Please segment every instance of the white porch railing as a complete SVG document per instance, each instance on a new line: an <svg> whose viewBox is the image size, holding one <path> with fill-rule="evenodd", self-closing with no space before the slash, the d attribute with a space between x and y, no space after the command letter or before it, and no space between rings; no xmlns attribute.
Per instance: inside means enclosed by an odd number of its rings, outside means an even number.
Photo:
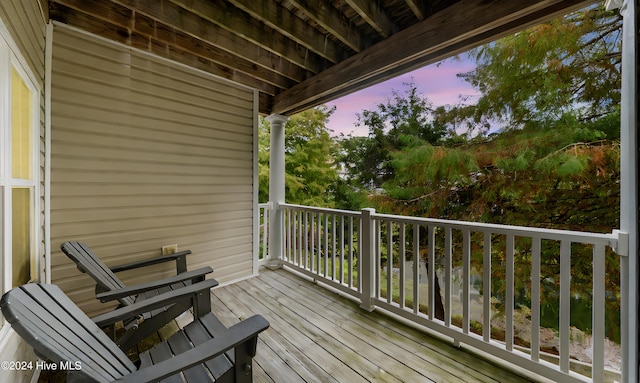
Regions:
<svg viewBox="0 0 640 383"><path fill-rule="evenodd" d="M259 242L257 258L260 265L264 265L268 257L268 249L269 227L269 214L271 210L271 205L268 203L262 203L258 204L259 214Z"/></svg>
<svg viewBox="0 0 640 383"><path fill-rule="evenodd" d="M603 234L486 224L378 214L372 208L358 212L282 204L284 223L284 253L281 257L286 266L311 277L358 299L366 310L383 309L451 338L456 345L465 344L555 381L598 382L620 380L620 372L605 365L606 324L606 302L619 306L619 276L606 276L607 262L618 264L620 254L627 255L625 236L618 232ZM570 347L576 334L571 325L572 316L579 317L580 313L575 310L579 299L589 307L590 325L591 361L585 363L571 358ZM555 326L558 334L557 353L546 353L541 337L543 311L558 312ZM269 204L260 204L262 233L267 234ZM591 296L579 296L571 279L590 286ZM553 275L542 275L543 265L555 271ZM516 283L525 274L526 283ZM498 336L491 332L500 329ZM262 242L263 250L269 246Z"/></svg>

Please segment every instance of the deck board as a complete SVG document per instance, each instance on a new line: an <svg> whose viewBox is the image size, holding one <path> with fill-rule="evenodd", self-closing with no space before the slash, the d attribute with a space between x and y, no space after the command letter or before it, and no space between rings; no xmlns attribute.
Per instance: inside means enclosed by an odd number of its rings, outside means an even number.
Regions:
<svg viewBox="0 0 640 383"><path fill-rule="evenodd" d="M378 312L370 313L359 308L357 303L284 270L275 271L263 270L258 277L212 289L212 308L223 323L228 326L255 313L261 314L270 321L271 327L260 335L258 354L255 359L254 378L255 382L442 382L464 382L475 383L504 382L526 382L530 380L488 362L472 354L456 348L451 343L445 342Z"/></svg>

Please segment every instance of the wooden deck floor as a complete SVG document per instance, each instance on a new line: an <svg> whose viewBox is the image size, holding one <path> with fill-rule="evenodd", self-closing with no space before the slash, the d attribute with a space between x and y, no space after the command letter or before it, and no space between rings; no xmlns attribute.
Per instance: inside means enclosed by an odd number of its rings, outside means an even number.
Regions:
<svg viewBox="0 0 640 383"><path fill-rule="evenodd" d="M263 270L259 276L235 284L212 289L213 312L228 326L257 312L269 320L271 327L260 335L257 356L254 363L254 383L272 382L278 383L323 382L352 383L369 382L525 382L529 380L454 347L380 313L369 313L359 308L357 303L284 270L275 271Z"/></svg>

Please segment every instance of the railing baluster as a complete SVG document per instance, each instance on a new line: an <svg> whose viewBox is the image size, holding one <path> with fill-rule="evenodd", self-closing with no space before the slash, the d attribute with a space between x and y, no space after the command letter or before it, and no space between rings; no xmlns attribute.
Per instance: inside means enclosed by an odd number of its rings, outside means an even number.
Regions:
<svg viewBox="0 0 640 383"><path fill-rule="evenodd" d="M374 221L375 233L376 231L375 240L375 266L375 297L380 300L381 294L381 256L382 258L381 250L382 238L381 240L382 232L382 220L376 219Z"/></svg>
<svg viewBox="0 0 640 383"><path fill-rule="evenodd" d="M592 327L592 378L595 383L600 383L604 381L604 363L605 355L604 350L605 328L605 293L606 289L605 282L605 272L606 268L605 259L605 249L604 245L594 245L593 252L593 280Z"/></svg>
<svg viewBox="0 0 640 383"><path fill-rule="evenodd" d="M390 303L392 302L392 297L393 293L392 289L393 269L393 228L391 220L386 221L387 235L387 290L387 302Z"/></svg>
<svg viewBox="0 0 640 383"><path fill-rule="evenodd" d="M370 254L364 254L366 253L370 253L371 249L367 252L365 250L365 242L370 242L366 246L370 247L371 238L370 233L370 228L365 226L364 221L365 221L363 212L363 218L359 219L358 226L358 232L362 234L360 234L360 239L361 239L358 243L358 260L358 291L362 293L363 291L363 282L362 278L364 265L363 257L367 256L368 259ZM364 232L366 229L366 233Z"/></svg>
<svg viewBox="0 0 640 383"><path fill-rule="evenodd" d="M483 338L485 342L489 342L491 338L491 296L492 298L491 267L492 256L491 252L492 248L491 232L487 231L484 234L483 251L484 249L483 263Z"/></svg>
<svg viewBox="0 0 640 383"><path fill-rule="evenodd" d="M377 220L372 216L376 212L372 209L363 209L362 214L362 218L360 221L360 231L362 240L360 245L359 266L359 290L362 294L361 298L362 302L361 307L366 310L372 311L375 307L372 298L375 294L376 287L375 286L378 282L374 276L376 271L379 267L377 265L377 258L376 254L377 250L376 237L378 236L376 228Z"/></svg>
<svg viewBox="0 0 640 383"><path fill-rule="evenodd" d="M413 313L417 315L420 311L420 225L413 224L413 229Z"/></svg>
<svg viewBox="0 0 640 383"><path fill-rule="evenodd" d="M399 247L400 245L399 254L399 303L401 308L405 308L405 266L406 252L405 223L401 222L399 230Z"/></svg>
<svg viewBox="0 0 640 383"><path fill-rule="evenodd" d="M413 228L414 232L413 237L413 247L414 251L413 262L413 300L414 306L413 310L414 314L418 314L420 311L420 293L419 295L420 286L420 225L414 223Z"/></svg>
<svg viewBox="0 0 640 383"><path fill-rule="evenodd" d="M269 218L269 214L270 210L268 207L263 210L263 239L262 237L263 246L262 253L263 259L267 259L268 253L268 236L269 224L268 226Z"/></svg>
<svg viewBox="0 0 640 383"><path fill-rule="evenodd" d="M428 244L429 248L428 255L428 263L427 267L428 271L427 280L429 290L428 301L429 319L433 320L435 317L435 280L436 276L435 269L436 271L435 256L436 251L435 232L435 227L432 225L428 225Z"/></svg>
<svg viewBox="0 0 640 383"><path fill-rule="evenodd" d="M451 323L451 292L452 270L452 229L448 226L445 230L445 300L444 304L445 314L445 326L449 327Z"/></svg>
<svg viewBox="0 0 640 383"><path fill-rule="evenodd" d="M292 236L291 229L292 228L291 223L291 209L285 209L284 212L285 214L284 219L286 227L284 231L285 233L285 245L284 243L285 253L284 258L291 263L292 259L292 249L291 240Z"/></svg>
<svg viewBox="0 0 640 383"><path fill-rule="evenodd" d="M310 216L311 212L306 212L304 215L304 231L300 233L303 237L304 244L303 248L304 250L304 262L303 267L308 270L310 265L309 261L310 257L309 239L310 225Z"/></svg>
<svg viewBox="0 0 640 383"><path fill-rule="evenodd" d="M531 284L531 359L536 362L539 362L540 350L540 279L541 239L539 238L533 238L532 245L532 261Z"/></svg>
<svg viewBox="0 0 640 383"><path fill-rule="evenodd" d="M345 219L344 215L340 215L340 231L339 240L340 251L339 274L339 282L344 285L344 266L345 254L344 241L345 223Z"/></svg>
<svg viewBox="0 0 640 383"><path fill-rule="evenodd" d="M463 333L468 334L470 326L470 254L471 250L470 237L470 230L463 230L463 258L462 262L463 274L463 286L462 293L463 297L462 299L463 311L462 315L463 319L462 326Z"/></svg>
<svg viewBox="0 0 640 383"><path fill-rule="evenodd" d="M514 256L514 236L510 234L507 235L506 252L506 292L505 296L506 300L505 321L506 323L505 336L506 350L513 351L514 331Z"/></svg>
<svg viewBox="0 0 640 383"><path fill-rule="evenodd" d="M353 287L353 252L354 248L353 244L354 230L353 232L354 226L354 219L350 215L349 220L349 234L348 257L348 283L349 287ZM359 244L362 241L358 241Z"/></svg>
<svg viewBox="0 0 640 383"><path fill-rule="evenodd" d="M297 259L298 265L303 267L304 263L304 257L303 232L303 227L304 211L297 211L296 232L297 255Z"/></svg>
<svg viewBox="0 0 640 383"><path fill-rule="evenodd" d="M570 290L571 268L571 242L567 240L562 240L560 250L560 321L559 325L560 339L560 345L559 349L560 357L560 370L565 373L568 373L570 365L569 355L570 335Z"/></svg>
<svg viewBox="0 0 640 383"><path fill-rule="evenodd" d="M316 232L317 237L316 241L317 245L315 264L315 270L317 274L322 274L322 257L324 256L322 252L323 247L322 228L322 219L323 213L318 213L317 216L317 234Z"/></svg>
<svg viewBox="0 0 640 383"><path fill-rule="evenodd" d="M331 276L333 280L337 280L338 279L336 275L336 256L337 256L336 252L337 248L336 227L336 213L332 214L332 218L331 231L332 231L331 240L332 249L331 256L332 260L331 269Z"/></svg>
<svg viewBox="0 0 640 383"><path fill-rule="evenodd" d="M324 234L323 243L324 255L323 253L324 265L324 269L323 276L328 278L329 262L329 243L330 239L329 236L329 213L325 213L324 215L323 230Z"/></svg>
<svg viewBox="0 0 640 383"><path fill-rule="evenodd" d="M316 241L316 213L312 212L310 214L310 221L311 225L310 230L310 249L309 266L311 271L314 272L316 271L315 266Z"/></svg>

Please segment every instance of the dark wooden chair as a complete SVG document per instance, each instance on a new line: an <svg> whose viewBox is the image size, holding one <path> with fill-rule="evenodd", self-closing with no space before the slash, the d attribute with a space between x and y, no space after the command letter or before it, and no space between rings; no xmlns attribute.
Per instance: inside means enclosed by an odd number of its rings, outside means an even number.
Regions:
<svg viewBox="0 0 640 383"><path fill-rule="evenodd" d="M197 318L183 329L156 346L140 355L139 365L134 364L120 348L55 285L34 283L15 288L3 295L0 304L3 315L17 333L34 349L38 356L56 364L59 369L68 369L67 382L195 382L199 383L214 382L252 383L252 362L256 352L258 334L269 327L269 323L259 315L253 316L227 329L211 312ZM186 295L196 296L203 287L195 284L171 293L174 297L160 296L109 312L99 317L100 323L120 320L136 311L144 311L181 301ZM208 280L198 284L209 284Z"/></svg>
<svg viewBox="0 0 640 383"><path fill-rule="evenodd" d="M128 306L141 301L205 280L206 275L214 271L210 266L187 272L186 261L186 255L191 254L189 250L164 256L134 262L109 268L86 244L79 242L65 242L59 247L75 263L80 271L89 275L96 283L96 296L101 302L118 301L120 307ZM189 299L171 306L156 308L148 312L141 313L138 318L129 318L124 320L126 332L117 338L116 342L122 349L127 350L193 306ZM175 261L177 274L171 277L132 286L127 286L114 274L121 271L130 270L170 261ZM198 302L198 312L211 312L209 290L203 291ZM146 322L144 327L139 325L142 321Z"/></svg>

